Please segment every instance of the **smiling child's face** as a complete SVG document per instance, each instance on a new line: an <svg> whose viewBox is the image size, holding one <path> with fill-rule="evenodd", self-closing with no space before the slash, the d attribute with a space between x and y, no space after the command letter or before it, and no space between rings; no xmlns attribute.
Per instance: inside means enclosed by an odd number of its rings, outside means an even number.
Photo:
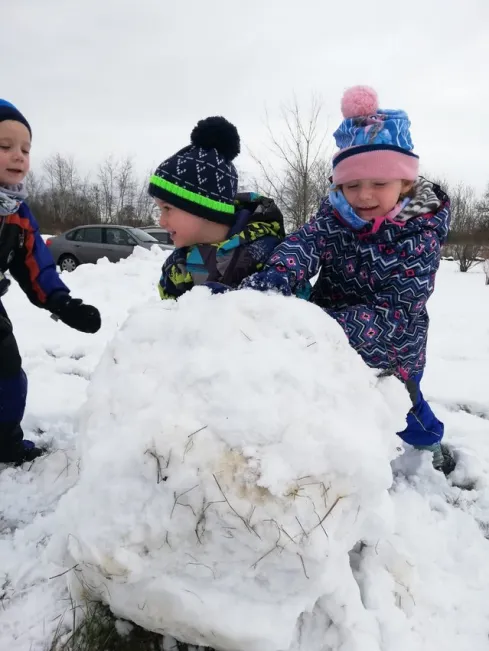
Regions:
<svg viewBox="0 0 489 651"><path fill-rule="evenodd" d="M0 185L15 185L21 183L29 171L30 163L30 157L31 139L29 131L25 125L20 122L12 120L5 120L0 122Z"/></svg>
<svg viewBox="0 0 489 651"><path fill-rule="evenodd" d="M176 247L187 247L195 244L214 243L218 243L225 240L229 231L229 227L221 224L215 223L185 211L157 198L155 200L160 212L160 226L169 232Z"/></svg>
<svg viewBox="0 0 489 651"><path fill-rule="evenodd" d="M345 197L348 202L353 208L358 216L367 221L369 221L377 217L386 215L395 207L399 200L401 194L408 192L412 186L411 182L399 180L372 179L374 180L361 180L348 182L342 185L342 190Z"/></svg>

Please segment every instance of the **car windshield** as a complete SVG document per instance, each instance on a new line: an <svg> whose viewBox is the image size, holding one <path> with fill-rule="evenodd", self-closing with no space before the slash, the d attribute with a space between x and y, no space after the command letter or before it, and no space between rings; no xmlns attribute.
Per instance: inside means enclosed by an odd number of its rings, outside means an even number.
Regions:
<svg viewBox="0 0 489 651"><path fill-rule="evenodd" d="M136 228L129 228L130 232L139 240L143 242L151 242L158 243L158 241L153 236L146 232L140 229Z"/></svg>

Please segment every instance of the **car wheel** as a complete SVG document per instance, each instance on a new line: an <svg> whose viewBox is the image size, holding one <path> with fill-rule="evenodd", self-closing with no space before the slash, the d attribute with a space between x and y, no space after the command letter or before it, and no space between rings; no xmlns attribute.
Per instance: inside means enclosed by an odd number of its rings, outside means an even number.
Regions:
<svg viewBox="0 0 489 651"><path fill-rule="evenodd" d="M61 270L64 271L71 272L75 270L79 264L78 260L74 256L70 255L63 255L59 260L59 265Z"/></svg>

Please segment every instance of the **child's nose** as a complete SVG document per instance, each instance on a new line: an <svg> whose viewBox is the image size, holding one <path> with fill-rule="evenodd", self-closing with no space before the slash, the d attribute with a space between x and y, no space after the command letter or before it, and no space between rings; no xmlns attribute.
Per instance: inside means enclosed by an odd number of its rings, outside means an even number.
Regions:
<svg viewBox="0 0 489 651"><path fill-rule="evenodd" d="M367 187L361 187L359 190L359 198L362 200L367 200L371 199L372 195L372 191L371 188Z"/></svg>
<svg viewBox="0 0 489 651"><path fill-rule="evenodd" d="M164 228L168 227L167 226L167 215L165 210L162 210L160 214L160 218L159 222L161 227Z"/></svg>

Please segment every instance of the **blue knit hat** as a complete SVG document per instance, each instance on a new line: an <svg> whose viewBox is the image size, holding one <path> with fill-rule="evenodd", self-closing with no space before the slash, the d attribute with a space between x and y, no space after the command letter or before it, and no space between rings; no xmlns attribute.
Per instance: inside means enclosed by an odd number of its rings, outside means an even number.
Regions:
<svg viewBox="0 0 489 651"><path fill-rule="evenodd" d="M6 100L0 99L0 122L8 120L16 121L22 123L28 130L32 138L32 131L30 126L26 119L15 106Z"/></svg>
<svg viewBox="0 0 489 651"><path fill-rule="evenodd" d="M194 215L225 225L233 226L235 222L235 207L234 202L238 185L238 174L232 161L240 152L240 140L236 127L222 117L210 117L199 122L190 135L191 144L183 148L160 164L150 179L149 194Z"/></svg>
<svg viewBox="0 0 489 651"><path fill-rule="evenodd" d="M413 181L418 177L419 157L412 152L413 146L410 131L410 122L406 113L400 110L379 109L377 96L374 90L365 86L356 86L346 91L342 100L342 111L344 119L334 134L336 143L340 150L333 159L333 182L338 185L355 180L378 178L408 180Z"/></svg>

